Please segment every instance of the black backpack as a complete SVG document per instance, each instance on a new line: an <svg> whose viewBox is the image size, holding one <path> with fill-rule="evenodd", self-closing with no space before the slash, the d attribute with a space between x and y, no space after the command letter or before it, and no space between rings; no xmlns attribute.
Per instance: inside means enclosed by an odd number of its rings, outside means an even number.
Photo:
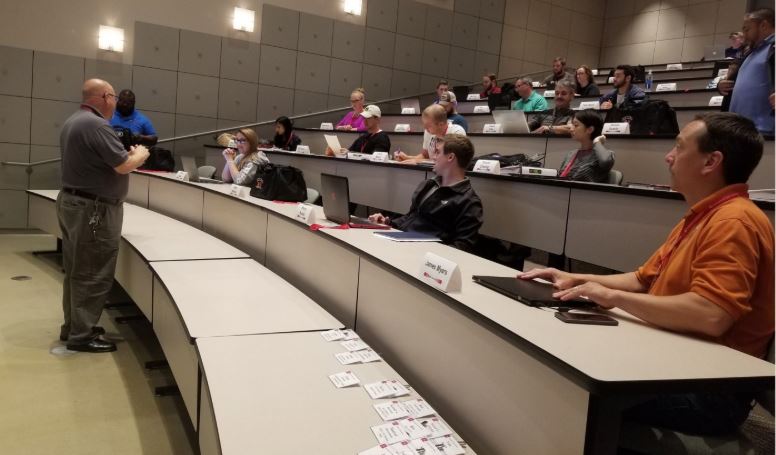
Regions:
<svg viewBox="0 0 776 455"><path fill-rule="evenodd" d="M676 136L679 132L679 128L676 113L665 100L647 100L637 107L632 109L624 109L614 108L609 110L606 115L604 122L611 123L628 122L630 129L630 134L637 135L657 135Z"/></svg>
<svg viewBox="0 0 776 455"><path fill-rule="evenodd" d="M307 200L307 187L301 170L292 166L278 165L270 163L260 168L257 172L254 184L250 191L251 196L267 200L274 200L296 202L301 202Z"/></svg>
<svg viewBox="0 0 776 455"><path fill-rule="evenodd" d="M520 153L512 155L502 155L498 153L493 153L484 155L474 158L467 168L469 170L473 170L477 160L498 160L501 168L518 165L531 166L536 166L541 167L541 161L530 161L525 154Z"/></svg>
<svg viewBox="0 0 776 455"><path fill-rule="evenodd" d="M151 170L171 172L175 170L175 164L172 151L155 146L149 148L149 157L143 165L138 169L147 170Z"/></svg>

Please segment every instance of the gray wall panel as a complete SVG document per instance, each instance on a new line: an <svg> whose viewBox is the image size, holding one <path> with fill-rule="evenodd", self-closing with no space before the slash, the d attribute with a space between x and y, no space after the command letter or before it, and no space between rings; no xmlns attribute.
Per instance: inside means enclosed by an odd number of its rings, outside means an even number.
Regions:
<svg viewBox="0 0 776 455"><path fill-rule="evenodd" d="M451 47L449 65L448 77L451 79L461 80L470 82L474 80L474 68L471 63L475 60L475 51L461 48Z"/></svg>
<svg viewBox="0 0 776 455"><path fill-rule="evenodd" d="M84 59L82 58L35 51L33 58L33 87L32 96L36 98L64 101L81 102L81 90L84 80Z"/></svg>
<svg viewBox="0 0 776 455"><path fill-rule="evenodd" d="M492 54L499 54L501 50L502 32L502 24L500 23L490 21L480 18L478 26L478 32L477 47L478 51L491 53Z"/></svg>
<svg viewBox="0 0 776 455"><path fill-rule="evenodd" d="M32 90L32 81L33 53L31 50L21 49L4 46L0 46L0 94L18 96L31 96Z"/></svg>
<svg viewBox="0 0 776 455"><path fill-rule="evenodd" d="M221 52L221 38L218 36L185 30L181 30L180 35L179 71L184 72L207 76L218 77L220 72Z"/></svg>
<svg viewBox="0 0 776 455"><path fill-rule="evenodd" d="M450 44L452 45L469 49L476 49L478 34L478 19L472 16L458 13L455 13L453 20L453 31Z"/></svg>
<svg viewBox="0 0 776 455"><path fill-rule="evenodd" d="M368 27L376 28L395 32L397 27L398 0L368 0L366 23Z"/></svg>
<svg viewBox="0 0 776 455"><path fill-rule="evenodd" d="M79 103L32 99L31 108L31 144L44 145L59 146L60 134L64 123L79 107Z"/></svg>
<svg viewBox="0 0 776 455"><path fill-rule="evenodd" d="M389 67L393 66L394 58L395 38L396 34L389 32L372 28L367 28L366 33L364 62L369 64Z"/></svg>
<svg viewBox="0 0 776 455"><path fill-rule="evenodd" d="M221 45L221 53L220 76L222 78L242 81L247 82L258 82L259 78L259 61L260 57L259 44L247 41L227 38L223 38Z"/></svg>
<svg viewBox="0 0 776 455"><path fill-rule="evenodd" d="M397 20L397 33L418 38L423 38L425 33L426 18L427 10L426 5L410 0L399 0L399 4Z"/></svg>
<svg viewBox="0 0 776 455"><path fill-rule="evenodd" d="M221 79L219 91L218 116L219 119L239 120L247 123L256 121L258 84L252 83L228 80Z"/></svg>
<svg viewBox="0 0 776 455"><path fill-rule="evenodd" d="M453 24L453 12L442 8L428 7L426 18L426 22L424 35L425 39L441 43L449 44L452 36Z"/></svg>
<svg viewBox="0 0 776 455"><path fill-rule="evenodd" d="M218 98L219 82L218 78L197 75L185 73L178 73L178 90L176 108L176 113L201 116L206 117L216 117L218 108Z"/></svg>
<svg viewBox="0 0 776 455"><path fill-rule="evenodd" d="M432 75L440 77L447 77L448 73L449 64L450 46L429 41L425 41L423 44L422 74Z"/></svg>
<svg viewBox="0 0 776 455"><path fill-rule="evenodd" d="M132 86L136 96L136 108L171 113L175 112L177 88L177 72L171 71L137 66L133 66L133 82Z"/></svg>
<svg viewBox="0 0 776 455"><path fill-rule="evenodd" d="M293 112L295 115L306 114L326 110L328 105L328 95L326 94L296 90L294 96L294 107Z"/></svg>
<svg viewBox="0 0 776 455"><path fill-rule="evenodd" d="M0 190L14 189L19 190L24 190L28 188L28 176L24 167L18 166L0 166ZM25 163L30 162L30 145L0 143L0 161L6 161L21 162Z"/></svg>
<svg viewBox="0 0 776 455"><path fill-rule="evenodd" d="M391 82L391 97L399 97L415 95L420 91L420 74L416 73L397 70L393 70Z"/></svg>
<svg viewBox="0 0 776 455"><path fill-rule="evenodd" d="M340 21L334 21L333 31L332 52L332 56L337 58L362 62L364 55L365 27Z"/></svg>
<svg viewBox="0 0 776 455"><path fill-rule="evenodd" d="M362 86L362 77L363 65L360 63L342 60L332 59L331 64L330 83L328 93L336 96L340 98L340 102L349 105L349 98L347 98L354 89Z"/></svg>
<svg viewBox="0 0 776 455"><path fill-rule="evenodd" d="M30 182L30 188L37 189L59 189L61 186L61 162L56 162L38 165L33 168L33 171L29 178ZM61 157L60 147L34 145L30 147L30 162L42 161Z"/></svg>
<svg viewBox="0 0 776 455"><path fill-rule="evenodd" d="M396 35L396 42L394 54L394 62L393 67L400 70L416 72L417 73L421 72L423 53L423 40L402 35Z"/></svg>
<svg viewBox="0 0 776 455"><path fill-rule="evenodd" d="M295 83L297 62L297 52L292 50L284 49L272 46L261 45L261 59L259 80L261 85L270 85L288 88L293 88Z"/></svg>
<svg viewBox="0 0 776 455"><path fill-rule="evenodd" d="M27 97L5 96L0 95L0 142L20 143L25 144L30 142L31 99Z"/></svg>
<svg viewBox="0 0 776 455"><path fill-rule="evenodd" d="M497 22L504 22L505 0L481 0L480 17L486 19Z"/></svg>
<svg viewBox="0 0 776 455"><path fill-rule="evenodd" d="M280 116L290 116L293 112L293 107L294 93L292 89L260 85L258 93L257 117L257 121L264 121L273 120Z"/></svg>
<svg viewBox="0 0 776 455"><path fill-rule="evenodd" d="M367 99L374 100L386 99L390 97L391 89L391 83L392 69L370 65L364 65L362 78L363 82L363 86L366 92Z"/></svg>
<svg viewBox="0 0 776 455"><path fill-rule="evenodd" d="M178 65L179 45L180 31L175 28L167 27L141 22L136 22L134 33L134 65L170 70L178 70Z"/></svg>
<svg viewBox="0 0 776 455"><path fill-rule="evenodd" d="M479 16L481 8L481 0L454 0L454 11L466 14L473 16Z"/></svg>
<svg viewBox="0 0 776 455"><path fill-rule="evenodd" d="M299 25L299 12L266 4L264 4L262 11L262 22L261 43L291 49L297 49L298 45Z"/></svg>
<svg viewBox="0 0 776 455"><path fill-rule="evenodd" d="M303 13L300 15L299 38L299 42L298 46L300 51L327 56L331 56L333 29L333 20L319 16Z"/></svg>
<svg viewBox="0 0 776 455"><path fill-rule="evenodd" d="M0 190L0 229L21 229L27 227L27 220L28 198L26 191L16 190Z"/></svg>
<svg viewBox="0 0 776 455"><path fill-rule="evenodd" d="M295 89L319 93L328 93L331 61L329 57L299 52L297 59L296 78Z"/></svg>
<svg viewBox="0 0 776 455"><path fill-rule="evenodd" d="M132 77L133 69L131 65L114 62L110 62L102 60L85 59L85 79L97 78L102 79L110 83L115 89L117 94L124 89L131 89L132 85Z"/></svg>

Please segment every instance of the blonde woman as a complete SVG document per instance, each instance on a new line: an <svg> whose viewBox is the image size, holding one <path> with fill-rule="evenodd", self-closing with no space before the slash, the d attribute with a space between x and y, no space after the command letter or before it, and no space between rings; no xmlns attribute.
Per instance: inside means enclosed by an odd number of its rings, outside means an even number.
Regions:
<svg viewBox="0 0 776 455"><path fill-rule="evenodd" d="M226 148L222 153L226 161L222 174L222 180L227 183L233 183L245 186L251 186L258 170L270 162L264 153L257 150L258 144L258 137L253 129L240 129L235 135L234 140L234 148Z"/></svg>
<svg viewBox="0 0 776 455"><path fill-rule="evenodd" d="M365 93L363 88L356 88L350 95L350 102L353 109L352 111L348 112L336 126L336 130L353 131L366 131L367 128L364 122L364 118L360 115L364 108Z"/></svg>

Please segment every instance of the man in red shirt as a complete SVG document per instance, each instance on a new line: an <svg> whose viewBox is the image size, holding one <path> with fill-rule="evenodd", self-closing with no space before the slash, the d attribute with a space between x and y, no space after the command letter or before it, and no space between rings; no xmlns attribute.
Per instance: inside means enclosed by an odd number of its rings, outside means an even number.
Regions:
<svg viewBox="0 0 776 455"><path fill-rule="evenodd" d="M494 94L501 94L501 88L497 86L496 75L497 74L491 73L482 76L482 80L483 92L480 93L480 99L487 99L489 95Z"/></svg>

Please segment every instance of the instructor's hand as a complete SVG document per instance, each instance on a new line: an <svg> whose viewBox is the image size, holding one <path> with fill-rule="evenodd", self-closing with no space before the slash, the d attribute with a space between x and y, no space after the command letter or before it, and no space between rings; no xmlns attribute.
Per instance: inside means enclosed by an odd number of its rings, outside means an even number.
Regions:
<svg viewBox="0 0 776 455"><path fill-rule="evenodd" d="M147 160L150 155L149 151L145 146L141 145L130 146L130 153L134 155L136 155L144 162Z"/></svg>

